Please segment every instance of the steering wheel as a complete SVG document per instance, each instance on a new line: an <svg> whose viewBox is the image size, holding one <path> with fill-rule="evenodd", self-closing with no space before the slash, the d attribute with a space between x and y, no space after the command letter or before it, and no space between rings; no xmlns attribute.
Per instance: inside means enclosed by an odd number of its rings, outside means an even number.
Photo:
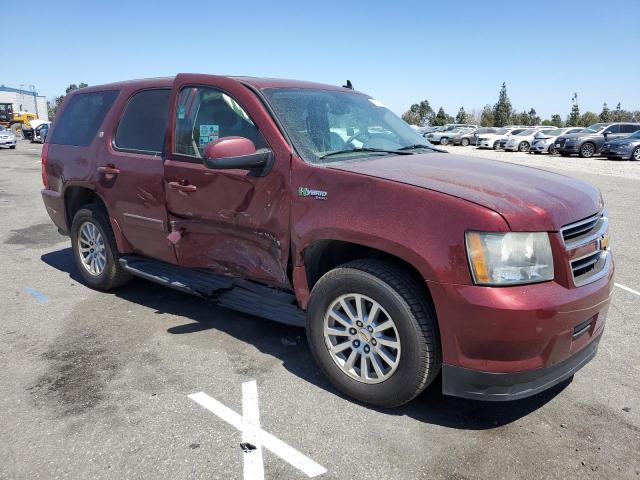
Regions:
<svg viewBox="0 0 640 480"><path fill-rule="evenodd" d="M367 139L370 135L369 132L363 131L361 131L349 137L345 142L345 146L351 144L352 146L352 142L359 139L359 137L365 137L366 135ZM360 141L364 144L364 140L358 140Z"/></svg>

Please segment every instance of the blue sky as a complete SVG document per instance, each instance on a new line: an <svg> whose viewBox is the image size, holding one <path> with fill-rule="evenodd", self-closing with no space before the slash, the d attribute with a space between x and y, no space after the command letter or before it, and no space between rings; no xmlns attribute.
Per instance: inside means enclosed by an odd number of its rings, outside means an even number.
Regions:
<svg viewBox="0 0 640 480"><path fill-rule="evenodd" d="M21 2L7 2L2 7L2 17L11 21L11 28L0 29L0 45L14 44L17 32L35 32L32 41L6 51L12 58L0 68L0 83L13 87L34 84L39 93L52 97L61 93L71 83L85 82L92 85L112 81L193 72L294 78L336 84L351 79L357 89L373 95L399 114L418 100L427 98L435 109L442 106L452 115L463 105L468 111L496 101L499 87L505 80L513 106L519 110L532 107L544 116L569 113L572 93L578 92L581 111L591 110L599 113L605 100L613 109L619 100L627 110L640 110L640 28L637 21L640 4L638 0L562 1L383 1L199 1L59 1L47 4L40 12L25 10Z"/></svg>

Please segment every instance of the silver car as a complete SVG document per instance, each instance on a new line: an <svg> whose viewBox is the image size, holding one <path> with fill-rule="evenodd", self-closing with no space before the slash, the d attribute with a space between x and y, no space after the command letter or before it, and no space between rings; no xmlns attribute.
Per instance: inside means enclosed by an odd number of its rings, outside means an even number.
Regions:
<svg viewBox="0 0 640 480"><path fill-rule="evenodd" d="M7 146L11 149L16 149L16 138L13 132L7 129L0 125L0 146Z"/></svg>
<svg viewBox="0 0 640 480"><path fill-rule="evenodd" d="M637 132L625 138L617 139L605 142L601 150L601 154L609 158L609 159L618 158L640 161L640 131Z"/></svg>
<svg viewBox="0 0 640 480"><path fill-rule="evenodd" d="M579 132L583 130L583 127L566 127L564 128L560 128L544 133L537 133L532 142L529 152L534 154L541 153L557 154L558 152L555 146L556 139L561 135L566 135Z"/></svg>

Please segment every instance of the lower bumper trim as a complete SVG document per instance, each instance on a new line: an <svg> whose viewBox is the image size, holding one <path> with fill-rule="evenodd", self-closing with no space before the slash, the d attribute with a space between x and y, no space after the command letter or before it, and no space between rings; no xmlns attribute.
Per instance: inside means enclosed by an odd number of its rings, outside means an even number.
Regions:
<svg viewBox="0 0 640 480"><path fill-rule="evenodd" d="M464 398L489 401L510 401L528 397L541 392L555 385L572 376L595 356L601 335L581 350L561 363L545 368L513 373L498 373L475 370L453 365L443 364L442 369L442 382L443 394Z"/></svg>

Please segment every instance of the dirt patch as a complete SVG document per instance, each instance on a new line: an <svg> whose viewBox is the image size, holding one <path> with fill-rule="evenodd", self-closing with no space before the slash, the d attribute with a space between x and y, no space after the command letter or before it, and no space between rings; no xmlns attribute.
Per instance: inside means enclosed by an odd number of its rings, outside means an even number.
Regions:
<svg viewBox="0 0 640 480"><path fill-rule="evenodd" d="M23 245L34 248L46 247L54 245L60 242L61 238L55 227L52 223L45 223L41 224L36 224L22 229L12 230L11 234L4 242L5 244L14 245Z"/></svg>

